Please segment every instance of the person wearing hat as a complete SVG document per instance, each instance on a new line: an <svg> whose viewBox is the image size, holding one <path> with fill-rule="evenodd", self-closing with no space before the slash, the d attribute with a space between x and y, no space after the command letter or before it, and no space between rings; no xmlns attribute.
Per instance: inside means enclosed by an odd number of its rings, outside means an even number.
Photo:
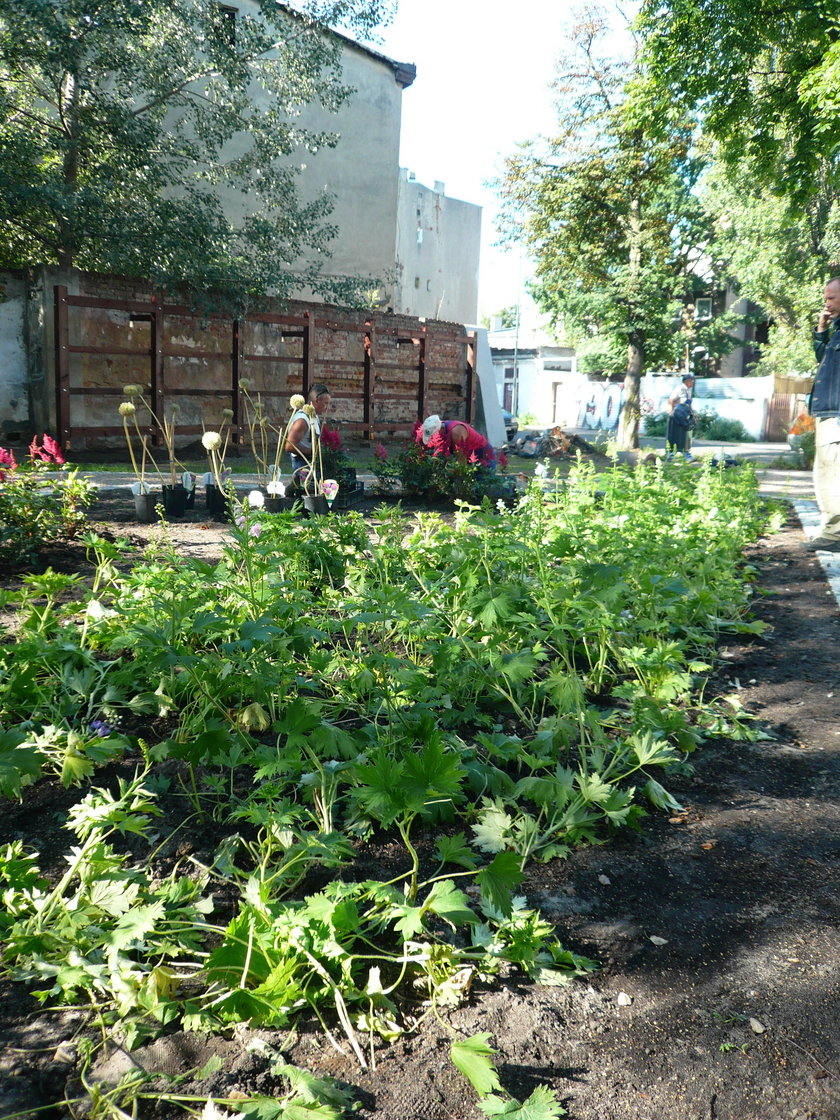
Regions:
<svg viewBox="0 0 840 1120"><path fill-rule="evenodd" d="M486 470L495 470L497 465L496 452L485 437L464 421L456 420L445 421L435 414L426 418L418 431L418 442L422 441L425 446L432 446L434 451L439 451L447 457L455 453L463 455L466 459L476 461Z"/></svg>
<svg viewBox="0 0 840 1120"><path fill-rule="evenodd" d="M668 400L669 414L666 433L666 447L669 455L675 452L683 454L688 461L692 458L689 448L690 430L695 426L691 403L692 391L695 380L693 374L687 373L682 378L682 382Z"/></svg>

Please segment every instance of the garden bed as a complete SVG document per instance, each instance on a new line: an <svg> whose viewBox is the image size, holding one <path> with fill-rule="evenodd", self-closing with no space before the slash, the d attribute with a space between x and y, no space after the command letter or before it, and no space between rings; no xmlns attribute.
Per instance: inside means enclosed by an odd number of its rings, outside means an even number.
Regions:
<svg viewBox="0 0 840 1120"><path fill-rule="evenodd" d="M667 783L683 809L646 817L643 833L619 832L607 845L576 849L566 860L528 866L518 890L554 924L566 948L601 961L602 969L563 987L536 987L511 969L489 984L475 983L465 1004L441 1015L465 1036L489 1031L502 1086L521 1101L540 1084L552 1087L575 1120L661 1120L666 1117L729 1120L831 1120L840 1114L838 994L840 858L838 788L840 749L835 731L840 641L837 607L816 560L800 549L801 534L792 520L783 531L749 548L759 594L755 614L773 628L763 637L749 635L727 642L707 689L708 695L737 693L774 737L764 741L718 738L691 756L696 773L673 777ZM314 1020L304 1018L295 1030L233 1028L209 1038L177 1032L131 1058L176 1076L201 1067L215 1054L222 1064L201 1080L188 1075L174 1088L179 1094L221 1098L278 1091L281 1079L271 1072L277 1056L317 1073L338 1078L360 1104L358 1115L383 1120L478 1120L477 1096L449 1060L450 1033L431 1016L417 1034L378 1049L376 1070L362 1070L345 1041L340 1055ZM5 986L0 1004L3 1086L0 1090L0 1115L10 1115L78 1095L81 1011L43 1011L17 986ZM82 795L46 778L27 791L23 807L5 806L2 841L20 838L40 848L42 861L58 872L68 837L60 818ZM197 515L167 530L179 553L214 562L227 529ZM161 527L130 524L104 494L90 514L112 537L125 536L137 547L161 534ZM363 875L383 879L399 871L406 855L386 829L366 850ZM211 829L181 835L170 858L206 861L219 836ZM82 547L72 544L48 557L52 565L78 572ZM104 1069L112 1077L130 1067L118 1052ZM141 1116L176 1114L141 1100ZM115 761L110 777L127 777L133 767ZM423 868L430 862L430 841L419 850Z"/></svg>

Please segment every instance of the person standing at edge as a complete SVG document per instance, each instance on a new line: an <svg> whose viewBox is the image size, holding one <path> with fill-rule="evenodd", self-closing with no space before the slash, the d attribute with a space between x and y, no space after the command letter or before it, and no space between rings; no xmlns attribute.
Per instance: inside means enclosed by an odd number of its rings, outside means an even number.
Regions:
<svg viewBox="0 0 840 1120"><path fill-rule="evenodd" d="M822 519L820 535L804 546L811 551L840 551L840 276L827 281L824 291L824 304L813 339L815 354L819 364L809 404L809 411L816 421L813 477L815 493Z"/></svg>

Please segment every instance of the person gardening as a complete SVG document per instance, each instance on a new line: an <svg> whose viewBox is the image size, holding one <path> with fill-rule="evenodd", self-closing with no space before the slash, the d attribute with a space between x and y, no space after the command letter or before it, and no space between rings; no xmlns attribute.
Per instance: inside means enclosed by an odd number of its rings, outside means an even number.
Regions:
<svg viewBox="0 0 840 1120"><path fill-rule="evenodd" d="M437 414L426 417L415 438L426 446L448 457L455 453L463 455L467 460L476 462L487 471L495 471L497 464L496 451L482 434L463 421L457 420L443 421Z"/></svg>
<svg viewBox="0 0 840 1120"><path fill-rule="evenodd" d="M290 419L284 448L290 456L295 482L301 485L301 475L304 470L312 470L314 442L321 436L321 421L330 407L331 395L326 385L317 383L310 388L308 403L304 403L295 411Z"/></svg>
<svg viewBox="0 0 840 1120"><path fill-rule="evenodd" d="M668 402L669 412L666 434L666 449L669 455L680 452L687 460L691 460L690 447L690 431L695 426L691 400L695 380L692 374L687 373L683 376L681 384L670 397Z"/></svg>

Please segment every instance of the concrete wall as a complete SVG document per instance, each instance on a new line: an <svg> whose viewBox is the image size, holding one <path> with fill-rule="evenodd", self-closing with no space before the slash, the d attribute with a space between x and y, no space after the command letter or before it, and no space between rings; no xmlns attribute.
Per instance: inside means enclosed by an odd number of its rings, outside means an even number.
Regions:
<svg viewBox="0 0 840 1120"><path fill-rule="evenodd" d="M423 317L472 323L477 320L481 221L481 206L446 197L444 183L436 182L432 190L413 179L405 168L399 171L399 205L396 250L397 272L393 306L396 311Z"/></svg>
<svg viewBox="0 0 840 1120"><path fill-rule="evenodd" d="M29 425L29 400L26 349L26 285L22 275L4 274L0 278L0 379L0 434L16 433L19 428L27 429Z"/></svg>
<svg viewBox="0 0 840 1120"><path fill-rule="evenodd" d="M396 258L399 152L403 88L413 80L414 70L343 38L342 82L357 91L334 113L317 104L303 105L294 123L314 132L338 133L337 147L320 147L315 153L300 148L280 162L300 170L295 182L303 202L311 201L324 192L333 197L334 208L327 222L337 227L337 236L329 243L329 260L312 254L299 260L298 266L316 259L322 262L324 275L338 277L357 276L371 280L372 305L393 306L393 282ZM242 215L242 195L220 191L227 213L235 219ZM226 0L226 5L257 16L259 5L252 0ZM232 157L248 148L249 138L244 134L229 145L228 154ZM296 298L311 299L311 292L304 287L294 293ZM266 100L255 86L256 103Z"/></svg>

